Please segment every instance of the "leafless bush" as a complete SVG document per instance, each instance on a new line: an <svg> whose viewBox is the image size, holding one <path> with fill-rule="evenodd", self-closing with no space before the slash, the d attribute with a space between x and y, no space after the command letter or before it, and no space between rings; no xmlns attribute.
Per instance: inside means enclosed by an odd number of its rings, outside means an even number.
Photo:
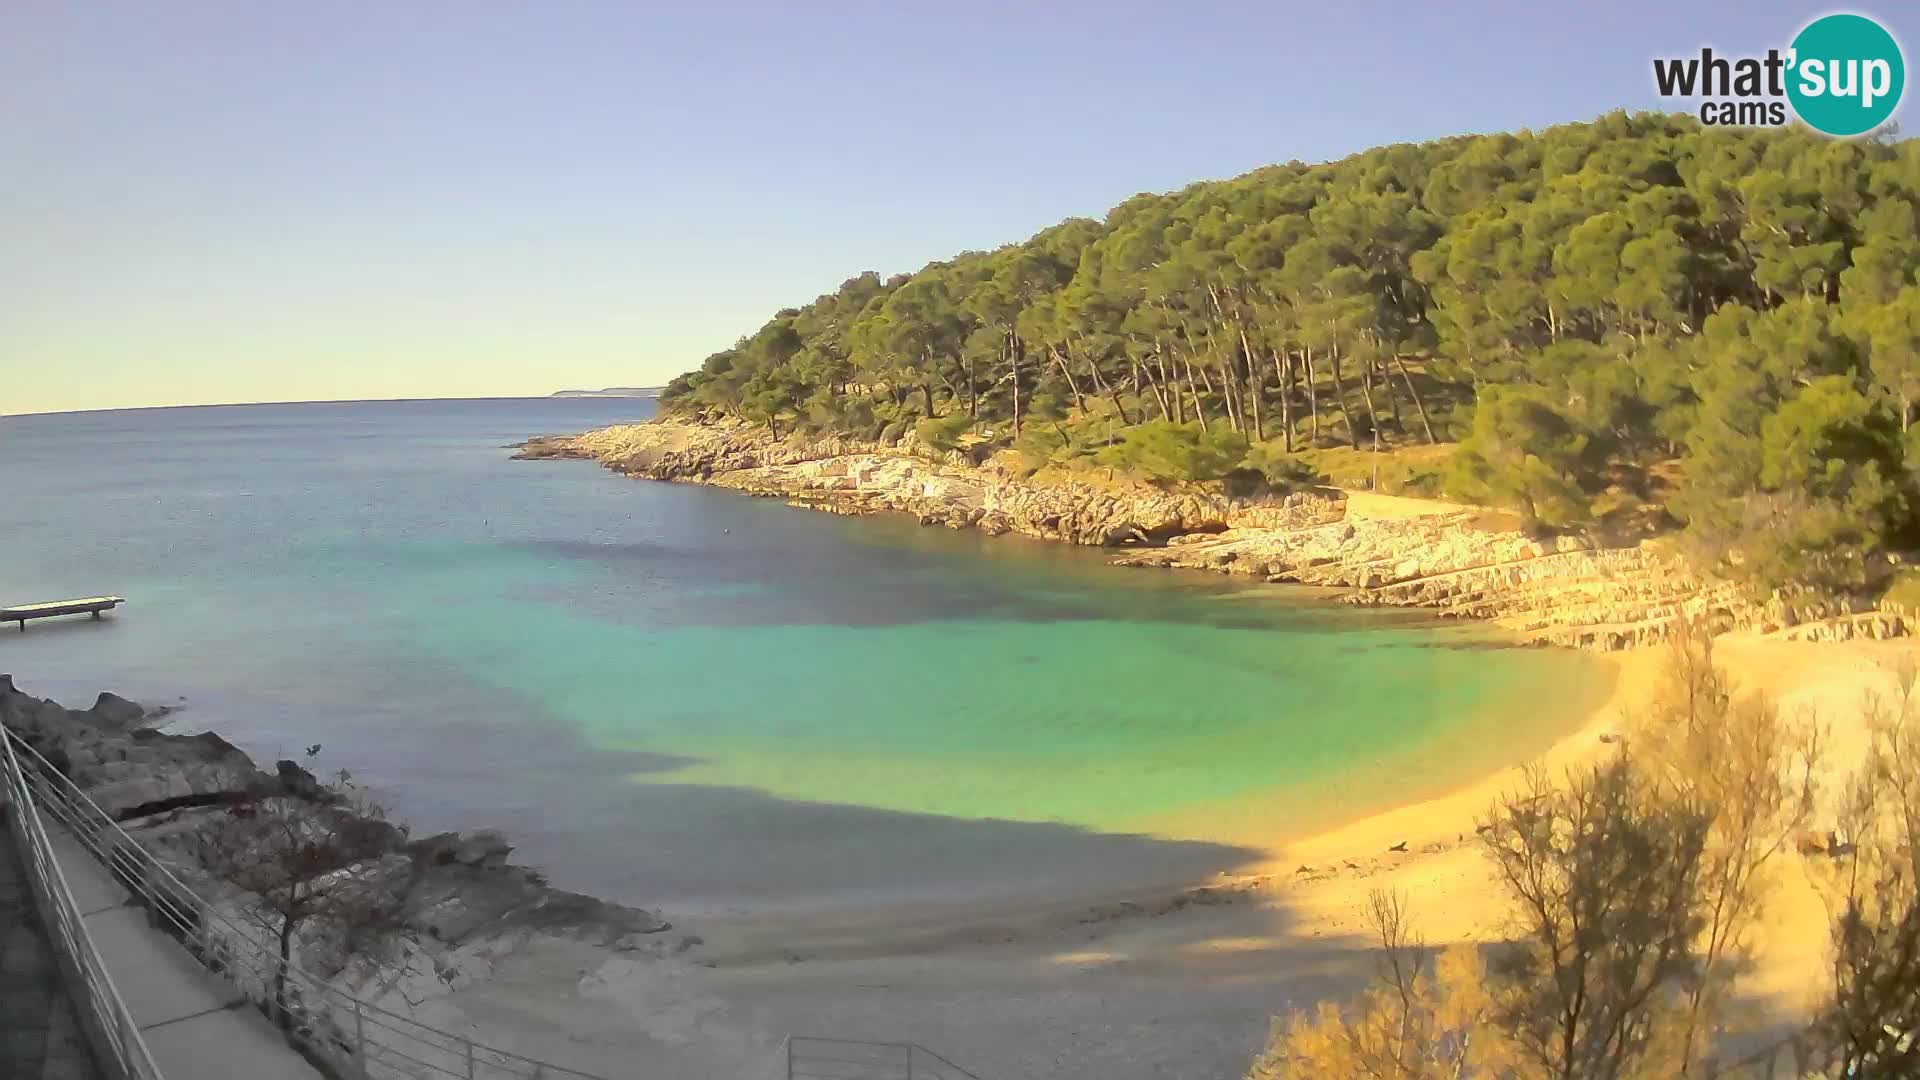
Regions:
<svg viewBox="0 0 1920 1080"><path fill-rule="evenodd" d="M287 1011L286 984L294 938L303 928L328 929L350 947L377 939L397 925L404 882L378 869L378 860L396 848L402 832L387 822L383 810L343 771L330 783L318 783L295 768L301 782L266 785L229 797L215 819L195 832L190 843L201 865L216 877L249 895L259 911L277 925L278 957L271 998L276 1019L284 1020Z"/></svg>

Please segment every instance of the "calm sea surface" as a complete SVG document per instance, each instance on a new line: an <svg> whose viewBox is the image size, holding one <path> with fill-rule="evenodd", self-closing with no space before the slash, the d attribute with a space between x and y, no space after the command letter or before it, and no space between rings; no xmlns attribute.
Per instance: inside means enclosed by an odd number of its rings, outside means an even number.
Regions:
<svg viewBox="0 0 1920 1080"><path fill-rule="evenodd" d="M647 417L648 401L534 400L220 407L0 418L0 603L116 591L131 601L108 622L50 622L0 634L0 665L24 690L84 708L100 688L181 709L173 730L216 729L266 761L319 741L322 766L351 768L418 829L500 826L561 885L668 909L767 909L1103 890L1191 879L1247 863L1257 844L1448 787L1543 747L1601 698L1605 677L1590 659L1557 651L1490 649L1409 615L1332 606L1296 590L1208 576L1107 568L1096 551L923 528L903 519L845 519L708 489L625 480L586 462L511 463L506 442Z"/></svg>

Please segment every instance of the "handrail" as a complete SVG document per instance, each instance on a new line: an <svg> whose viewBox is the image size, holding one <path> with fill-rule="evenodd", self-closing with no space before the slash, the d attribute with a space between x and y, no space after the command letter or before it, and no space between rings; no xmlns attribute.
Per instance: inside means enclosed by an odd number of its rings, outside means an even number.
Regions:
<svg viewBox="0 0 1920 1080"><path fill-rule="evenodd" d="M288 1041L342 1076L363 1080L603 1080L597 1076L483 1044L431 1026L360 999L289 962L280 1007L273 1003L275 976L281 969L274 928L249 911L245 927L204 899L32 747L9 730L0 742L23 749L34 768L17 770L26 787L121 884L142 898L151 913L199 959L269 1016L284 1008L280 1023Z"/></svg>
<svg viewBox="0 0 1920 1080"><path fill-rule="evenodd" d="M273 985L281 964L274 946L278 931L256 913L241 908L238 921L200 896L146 846L135 839L64 774L15 733L3 730L10 791L19 778L19 798L44 808L128 890L142 899L154 920L178 938L193 955L271 1017L276 1013ZM290 1042L339 1076L362 1080L601 1080L605 1078L482 1044L363 1000L289 962L285 967L282 1029ZM794 1036L787 1038L789 1076L796 1076L795 1044L900 1051L907 1080L977 1080L970 1073L921 1045ZM127 1080L162 1080L140 1044L147 1071L129 1071ZM23 768L14 753L16 744L32 768Z"/></svg>
<svg viewBox="0 0 1920 1080"><path fill-rule="evenodd" d="M13 750L13 737L0 738L0 780L11 808L8 818L47 931L75 977L70 988L77 1000L98 1064L121 1080L164 1080L138 1028L96 949L41 821L33 792Z"/></svg>
<svg viewBox="0 0 1920 1080"><path fill-rule="evenodd" d="M979 1080L973 1074L917 1043L887 1042L813 1036L791 1035L785 1040L787 1080L966 1080Z"/></svg>

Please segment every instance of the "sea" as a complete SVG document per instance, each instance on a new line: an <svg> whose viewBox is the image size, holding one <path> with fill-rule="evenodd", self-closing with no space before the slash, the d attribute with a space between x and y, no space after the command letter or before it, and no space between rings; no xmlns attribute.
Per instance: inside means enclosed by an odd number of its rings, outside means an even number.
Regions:
<svg viewBox="0 0 1920 1080"><path fill-rule="evenodd" d="M173 710L168 731L216 730L266 764L289 757L326 774L345 769L415 832L498 827L556 885L669 912L760 913L1108 895L1208 879L1256 864L1283 840L1455 787L1545 749L1604 700L1610 675L1598 660L1568 651L1506 647L1483 629L1440 623L1420 613L1347 607L1313 590L1199 573L1113 568L1094 549L924 527L905 517L841 518L716 489L627 479L584 461L513 462L512 442L651 417L653 402L636 399L503 399L196 407L0 417L0 605L114 592L129 601L110 616L0 628L0 667L25 691L85 708L102 689Z"/></svg>

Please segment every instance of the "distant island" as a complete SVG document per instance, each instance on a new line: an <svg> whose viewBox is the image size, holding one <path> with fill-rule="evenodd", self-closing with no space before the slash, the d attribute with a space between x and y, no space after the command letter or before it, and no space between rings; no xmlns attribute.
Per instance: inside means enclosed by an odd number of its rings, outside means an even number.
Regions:
<svg viewBox="0 0 1920 1080"><path fill-rule="evenodd" d="M563 390L552 393L549 397L560 398L654 398L658 396L663 387L611 387L598 390Z"/></svg>

